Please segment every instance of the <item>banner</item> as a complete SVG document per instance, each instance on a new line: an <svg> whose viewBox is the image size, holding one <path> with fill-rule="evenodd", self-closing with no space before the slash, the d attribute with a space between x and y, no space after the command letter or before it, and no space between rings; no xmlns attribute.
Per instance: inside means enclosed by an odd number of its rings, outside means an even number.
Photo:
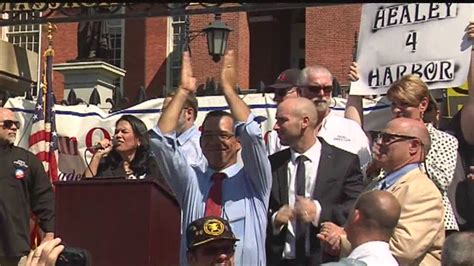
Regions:
<svg viewBox="0 0 474 266"><path fill-rule="evenodd" d="M122 115L131 114L141 119L146 125L148 129L155 127L162 109L163 98L149 100L133 107L109 114L96 106L83 104L72 106L55 105L56 115L56 127L59 155L58 163L59 171L59 180L75 180L80 179L92 155L87 149L105 137L109 138L113 135L115 128L115 123ZM35 107L35 102L18 97L9 99L5 105L6 108L11 108L22 125L17 135L17 145L26 148L28 147L28 137L31 131L31 125ZM249 94L240 96L250 107L254 114L266 119L261 125L263 134L272 129L275 122L276 105L272 100L274 94ZM366 130L381 130L390 118L390 105L384 98L374 100L364 100L364 121ZM198 97L199 109L196 125L201 125L206 113L212 110L229 110L224 96ZM336 115L343 116L344 114L346 100L341 98L334 98L330 108Z"/></svg>
<svg viewBox="0 0 474 266"><path fill-rule="evenodd" d="M351 94L358 95L367 95L384 94L392 83L404 75L409 74L417 74L432 89L454 87L460 86L466 81L470 62L471 42L467 37L465 30L472 16L472 4L446 3L403 3L379 4L363 4L359 35L357 59L360 76L358 81L351 84Z"/></svg>

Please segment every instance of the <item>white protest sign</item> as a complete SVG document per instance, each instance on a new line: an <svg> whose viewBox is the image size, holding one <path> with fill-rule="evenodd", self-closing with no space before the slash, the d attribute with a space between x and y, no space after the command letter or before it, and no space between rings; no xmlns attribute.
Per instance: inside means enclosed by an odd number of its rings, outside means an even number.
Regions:
<svg viewBox="0 0 474 266"><path fill-rule="evenodd" d="M471 49L471 42L467 37L465 30L472 16L472 4L446 3L379 3L379 4L363 4L359 36L357 60L360 76L360 80L351 84L351 94L359 95L385 94L391 84L405 74L417 74L432 89L461 86L466 80L469 68Z"/></svg>

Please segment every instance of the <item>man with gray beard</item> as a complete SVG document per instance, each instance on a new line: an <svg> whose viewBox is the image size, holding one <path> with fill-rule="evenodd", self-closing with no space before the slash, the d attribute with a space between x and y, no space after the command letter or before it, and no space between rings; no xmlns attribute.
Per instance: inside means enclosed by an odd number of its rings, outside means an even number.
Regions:
<svg viewBox="0 0 474 266"><path fill-rule="evenodd" d="M332 97L333 85L333 76L327 68L319 65L313 65L303 69L298 80L299 96L312 100L316 107L318 113L319 125L317 129L318 137L321 137L330 144L349 152L358 155L362 172L364 172L368 164L371 159L371 155L369 143L367 136L359 125L353 121L337 115L331 111L331 105L335 105L335 101Z"/></svg>

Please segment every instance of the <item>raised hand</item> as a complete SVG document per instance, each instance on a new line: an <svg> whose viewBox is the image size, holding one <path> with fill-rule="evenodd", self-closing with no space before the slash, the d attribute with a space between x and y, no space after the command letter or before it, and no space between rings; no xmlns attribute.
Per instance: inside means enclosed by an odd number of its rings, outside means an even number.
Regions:
<svg viewBox="0 0 474 266"><path fill-rule="evenodd" d="M181 82L180 87L185 90L193 93L195 92L197 87L196 85L197 81L195 77L193 77L192 67L191 63L191 59L189 53L187 51L183 53L182 61L181 78Z"/></svg>
<svg viewBox="0 0 474 266"><path fill-rule="evenodd" d="M468 35L468 36L471 40L474 39L474 21L471 21L468 26L466 30L466 31Z"/></svg>
<svg viewBox="0 0 474 266"><path fill-rule="evenodd" d="M349 81L354 82L358 80L359 80L359 74L357 64L356 62L352 62L348 76Z"/></svg>
<svg viewBox="0 0 474 266"><path fill-rule="evenodd" d="M224 90L225 89L235 89L237 84L237 68L236 63L235 54L233 50L230 50L224 55L223 60L223 64L221 74L221 84Z"/></svg>

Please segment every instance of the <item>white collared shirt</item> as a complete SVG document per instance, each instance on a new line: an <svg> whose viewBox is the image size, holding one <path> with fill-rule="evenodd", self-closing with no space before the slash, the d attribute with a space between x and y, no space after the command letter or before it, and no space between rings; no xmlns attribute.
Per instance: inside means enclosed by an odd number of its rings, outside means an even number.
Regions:
<svg viewBox="0 0 474 266"><path fill-rule="evenodd" d="M305 162L305 197L311 199L316 181L322 146L320 142L316 141L314 145L310 147L307 151L302 154L309 158ZM291 156L287 166L288 186L289 190L288 194L289 206L294 208L296 196L295 195L295 183L297 167L298 164L297 159L301 154L298 153L291 149ZM296 220L292 220L288 225L288 229L283 254L283 258L287 259L291 259L295 258L295 230ZM317 200L313 200L316 207L316 218L312 221L313 225L318 226L320 215L322 209L320 204ZM307 234L306 245L306 254L309 255L309 234ZM274 228L274 233L278 234L282 228ZM271 217L273 222L278 212L277 212Z"/></svg>
<svg viewBox="0 0 474 266"><path fill-rule="evenodd" d="M360 125L354 121L337 115L331 111L324 119L321 127L318 133L318 136L323 138L327 143L354 154L358 155L361 168L363 173L365 173L365 169L371 160L371 154L369 141L367 136Z"/></svg>
<svg viewBox="0 0 474 266"><path fill-rule="evenodd" d="M356 259L365 262L369 266L377 266L381 265L388 266L398 266L398 263L390 251L388 243L383 241L371 241L360 245L357 247L349 254L348 258Z"/></svg>

